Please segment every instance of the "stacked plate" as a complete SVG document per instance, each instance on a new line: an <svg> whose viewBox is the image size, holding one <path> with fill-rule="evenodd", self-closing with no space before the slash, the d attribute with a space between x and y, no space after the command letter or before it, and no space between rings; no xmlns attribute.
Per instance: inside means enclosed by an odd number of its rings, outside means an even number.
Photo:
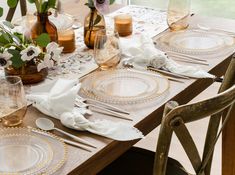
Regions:
<svg viewBox="0 0 235 175"><path fill-rule="evenodd" d="M150 100L155 99L161 95L168 90L169 86L169 81L164 77L157 74L157 76L153 76L145 74L129 71L125 69L118 69L116 70L112 70L95 72L89 75L83 80L82 87L80 93L81 93L91 98L101 101L109 103L120 104L133 104L145 102Z"/></svg>
<svg viewBox="0 0 235 175"><path fill-rule="evenodd" d="M186 29L188 30L173 32L168 32L163 35L159 38L158 38L156 43L158 47L166 51L172 51L184 53L189 54L193 54L197 55L202 54L211 54L218 53L219 51L223 51L226 48L231 47L235 45L235 38L226 34L226 33L221 32L217 31L215 32L211 31L207 31L199 29Z"/></svg>
<svg viewBox="0 0 235 175"><path fill-rule="evenodd" d="M7 128L0 130L0 175L10 175L14 174L21 175L35 175L42 174L49 175L55 173L58 169L62 167L67 157L67 148L65 144L59 139L55 135L41 131L42 130L23 128Z"/></svg>

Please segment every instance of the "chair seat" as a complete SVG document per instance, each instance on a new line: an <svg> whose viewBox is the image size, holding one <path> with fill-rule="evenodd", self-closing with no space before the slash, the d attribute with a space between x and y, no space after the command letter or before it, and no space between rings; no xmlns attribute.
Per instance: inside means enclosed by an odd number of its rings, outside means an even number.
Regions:
<svg viewBox="0 0 235 175"><path fill-rule="evenodd" d="M96 175L152 175L153 173L153 169L154 159L155 153L151 151L140 148L134 147L133 147L105 168L99 173ZM169 158L168 158L166 175L188 175L181 164L177 161L175 159Z"/></svg>

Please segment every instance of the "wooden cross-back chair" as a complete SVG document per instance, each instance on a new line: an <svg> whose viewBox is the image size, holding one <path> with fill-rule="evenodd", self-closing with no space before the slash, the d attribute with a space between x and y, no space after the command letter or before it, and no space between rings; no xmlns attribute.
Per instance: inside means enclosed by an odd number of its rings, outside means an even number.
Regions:
<svg viewBox="0 0 235 175"><path fill-rule="evenodd" d="M192 104L178 106L177 102L170 102L166 104L162 120L158 141L156 152L149 151L144 149L133 147L99 173L98 175L189 175L189 174L178 161L168 157L169 150L173 132L175 133L183 147L197 175L210 175L211 162L215 144L223 128L231 115L230 113L235 106L235 57L233 57L226 73L218 95L212 98ZM202 160L194 142L185 124L191 122L201 119L207 117L211 117L210 119ZM219 132L218 131L220 121L223 116L225 119Z"/></svg>
<svg viewBox="0 0 235 175"><path fill-rule="evenodd" d="M13 17L15 13L15 11L19 3L20 3L21 15L24 16L26 15L27 11L27 7L26 0L18 0L17 3L17 4L14 8L10 8L6 17L6 20L11 22Z"/></svg>

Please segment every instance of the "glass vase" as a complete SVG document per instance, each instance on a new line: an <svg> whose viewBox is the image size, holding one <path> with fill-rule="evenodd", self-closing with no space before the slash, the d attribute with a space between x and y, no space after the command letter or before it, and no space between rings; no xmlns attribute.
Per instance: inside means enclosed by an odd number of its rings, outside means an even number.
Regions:
<svg viewBox="0 0 235 175"><path fill-rule="evenodd" d="M99 30L104 29L105 29L105 20L103 15L98 12L95 8L90 8L90 10L89 14L85 17L84 26L84 40L85 44L88 48L93 49L94 47L94 43L96 34Z"/></svg>
<svg viewBox="0 0 235 175"><path fill-rule="evenodd" d="M38 72L37 69L37 65L32 62L31 62L19 68L15 68L11 66L8 67L4 69L6 77L7 76L19 76L24 84L31 84L38 83L42 81L47 77L48 73L48 69L46 68L43 69Z"/></svg>
<svg viewBox="0 0 235 175"><path fill-rule="evenodd" d="M36 13L37 19L31 30L31 36L33 40L34 40L43 33L47 33L50 37L51 41L58 42L58 38L57 29L53 23L51 23L48 17L51 15L51 12L46 12L48 13Z"/></svg>
<svg viewBox="0 0 235 175"><path fill-rule="evenodd" d="M169 0L167 15L167 22L169 27L171 31L176 31L183 30L187 28L189 24L188 23L188 18L190 15L190 7L191 1L189 0Z"/></svg>

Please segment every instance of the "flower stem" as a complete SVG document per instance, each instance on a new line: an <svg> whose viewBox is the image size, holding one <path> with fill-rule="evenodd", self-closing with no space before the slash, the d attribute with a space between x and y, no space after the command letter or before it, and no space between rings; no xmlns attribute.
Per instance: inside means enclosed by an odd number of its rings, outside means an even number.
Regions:
<svg viewBox="0 0 235 175"><path fill-rule="evenodd" d="M90 46L91 38L91 33L93 29L94 25L93 27L94 21L94 11L95 10L91 9L91 15L89 23L89 41L88 39L89 43Z"/></svg>
<svg viewBox="0 0 235 175"><path fill-rule="evenodd" d="M8 48L12 46L20 50L23 49L21 47L14 44L9 43L5 45L4 44L4 49Z"/></svg>

